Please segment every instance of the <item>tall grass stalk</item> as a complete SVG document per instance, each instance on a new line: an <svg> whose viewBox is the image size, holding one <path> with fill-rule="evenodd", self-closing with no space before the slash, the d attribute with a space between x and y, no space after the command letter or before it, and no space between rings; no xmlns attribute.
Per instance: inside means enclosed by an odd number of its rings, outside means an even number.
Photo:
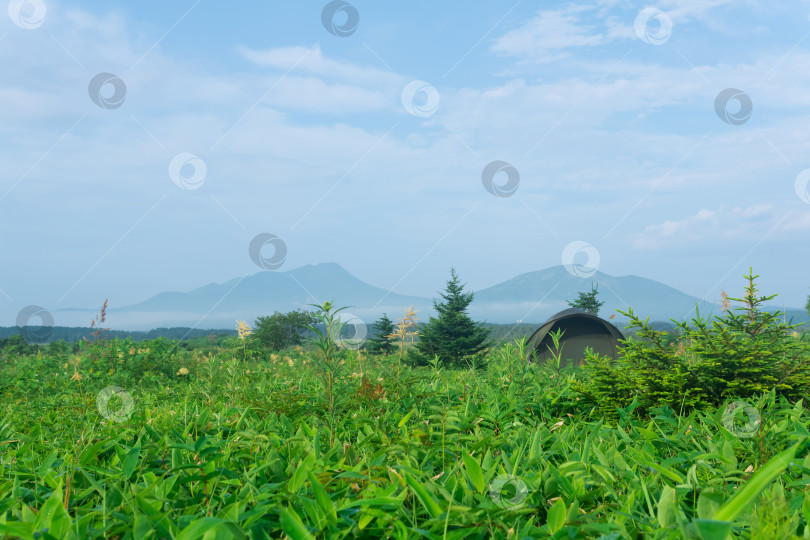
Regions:
<svg viewBox="0 0 810 540"><path fill-rule="evenodd" d="M389 337L399 340L399 350L397 372L397 380L399 383L402 364L402 360L406 343L412 344L415 338L418 334L418 317L416 317L416 311L412 305L405 310L404 315L395 324L395 331L387 337Z"/></svg>
<svg viewBox="0 0 810 540"><path fill-rule="evenodd" d="M339 374L346 364L345 358L347 350L339 346L335 338L340 336L346 323L342 322L337 314L346 308L339 308L335 309L331 302L326 301L323 305L310 304L318 310L314 314L320 325L308 325L308 329L316 335L315 344L319 354L319 361L315 363L315 368L320 379L327 400L330 428L330 446L334 445L334 429L337 405L336 398L336 386Z"/></svg>
<svg viewBox="0 0 810 540"><path fill-rule="evenodd" d="M560 328L555 332L549 332L554 346L553 351L550 346L547 346L552 356L553 362L553 367L556 369L557 379L558 386L560 377L562 364L562 347L559 345L565 330Z"/></svg>

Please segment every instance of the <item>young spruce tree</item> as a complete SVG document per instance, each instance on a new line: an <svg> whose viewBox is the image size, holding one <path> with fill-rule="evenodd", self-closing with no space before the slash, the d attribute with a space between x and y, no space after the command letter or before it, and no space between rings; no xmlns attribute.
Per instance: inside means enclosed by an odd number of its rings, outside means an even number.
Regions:
<svg viewBox="0 0 810 540"><path fill-rule="evenodd" d="M424 328L420 330L419 340L408 356L418 365L426 365L437 355L442 365L450 367L466 367L469 362L477 360L489 345L489 331L479 323L474 322L467 313L467 309L474 297L474 292L464 293L464 287L454 268L451 268L451 276L447 283L444 291L439 293L444 301L433 300L433 304L438 316L431 318Z"/></svg>
<svg viewBox="0 0 810 540"><path fill-rule="evenodd" d="M393 335L395 331L393 321L384 313L380 319L373 324L376 332L376 336L370 339L366 347L368 351L387 355L393 352L395 348Z"/></svg>
<svg viewBox="0 0 810 540"><path fill-rule="evenodd" d="M805 397L810 389L810 345L789 337L797 325L784 323L781 311L769 312L764 306L777 295L758 295L757 277L749 267L743 297L726 299L737 302L739 306L711 318L703 317L697 312L690 322L677 322L679 336L676 343L671 343L667 332L654 330L647 319L643 320L630 309L622 313L630 319L629 328L638 328L637 334L625 340L618 359L589 355L584 365L581 378L573 383L572 388L584 398L581 402L593 404L599 418L619 419L618 407L626 407L636 400L635 415L649 415L655 407L667 406L679 414L687 415L696 410L707 410L735 400L755 400L764 393L773 391L778 395L795 402Z"/></svg>
<svg viewBox="0 0 810 540"><path fill-rule="evenodd" d="M579 292L576 300L572 302L570 301L567 302L570 307L584 310L594 315L598 315L599 310L605 302L597 300L598 289L598 285L596 286L592 285L591 292Z"/></svg>

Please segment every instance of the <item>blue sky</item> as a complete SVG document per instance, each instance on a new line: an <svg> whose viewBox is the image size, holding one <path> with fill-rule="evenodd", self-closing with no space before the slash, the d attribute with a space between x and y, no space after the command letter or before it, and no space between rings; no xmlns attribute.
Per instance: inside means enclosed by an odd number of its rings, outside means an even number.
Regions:
<svg viewBox="0 0 810 540"><path fill-rule="evenodd" d="M152 2L68 2L11 0L7 16L0 10L0 128L4 168L0 174L0 236L3 240L0 274L0 325L12 325L19 310L32 303L53 310L69 307L125 306L166 290L184 290L260 271L247 252L251 239L264 232L280 237L288 249L281 271L318 262L338 262L360 279L397 293L430 296L442 287L452 264L473 289L484 288L519 274L559 264L572 241L591 245L573 261L598 252L598 269L612 275L633 274L655 279L714 302L725 288L733 297L741 292L742 274L753 265L764 293L779 293L778 303L802 307L810 290L810 189L802 172L810 167L810 3L676 0L648 4L611 1L587 3L481 2L455 3L354 1L343 10L356 10L360 24L345 36L332 35L321 21L326 2L284 3ZM520 174L516 190L502 197L486 191L481 179L485 166L500 159ZM719 93L737 88L753 107L737 125L721 120L714 104ZM108 83L91 99L88 85L100 73L113 74L126 88L119 96ZM721 111L736 116L741 102L732 99ZM493 184L503 186L507 173L500 172ZM424 88L411 97L406 88Z"/></svg>

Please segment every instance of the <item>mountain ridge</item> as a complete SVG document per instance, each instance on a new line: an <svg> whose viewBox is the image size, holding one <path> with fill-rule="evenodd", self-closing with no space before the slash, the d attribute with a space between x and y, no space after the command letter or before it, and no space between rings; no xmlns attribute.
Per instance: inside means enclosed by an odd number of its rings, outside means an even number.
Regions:
<svg viewBox="0 0 810 540"><path fill-rule="evenodd" d="M299 309L310 309L309 305L331 301L340 306L351 306L348 311L370 324L385 312L394 320L409 306L415 306L422 321L426 321L433 313L432 298L390 292L362 281L334 261L304 265L291 270L259 272L229 279L222 283L213 282L187 291L164 291L135 304L108 309L108 318L120 328L128 327L133 330L172 326L185 326L193 328L229 328L238 319L253 321L257 316ZM694 315L696 304L702 316L719 311L719 302L708 302L650 278L635 275L613 276L597 271L584 277L576 276L562 265L526 272L477 291L468 312L476 319L497 324L523 322L541 323L553 314L568 307L567 300L574 300L580 291L589 291L592 283L597 287L605 304L599 313L606 318L612 313L617 321L626 320L617 310L627 311L629 307L642 318L653 320L683 320ZM80 322L87 322L76 318L79 314L97 311L66 308L54 312ZM790 308L790 314L801 317L801 310Z"/></svg>

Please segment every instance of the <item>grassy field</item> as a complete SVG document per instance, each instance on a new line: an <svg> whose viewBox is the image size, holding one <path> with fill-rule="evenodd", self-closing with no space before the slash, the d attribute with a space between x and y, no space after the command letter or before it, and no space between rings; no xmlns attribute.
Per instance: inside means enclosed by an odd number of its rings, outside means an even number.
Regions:
<svg viewBox="0 0 810 540"><path fill-rule="evenodd" d="M407 367L396 356L380 357L349 350L334 382L332 407L319 367L318 351L299 347L280 354L253 354L236 346L186 352L166 340L134 342L113 340L94 344L80 351L0 358L0 538L540 538L810 538L810 457L807 450L809 415L803 402L790 403L769 393L746 404L679 416L669 407L659 407L645 419L633 414L633 406L620 410L618 424L605 421L571 388L579 373L525 365L515 343L490 352L487 367L463 370Z"/></svg>

